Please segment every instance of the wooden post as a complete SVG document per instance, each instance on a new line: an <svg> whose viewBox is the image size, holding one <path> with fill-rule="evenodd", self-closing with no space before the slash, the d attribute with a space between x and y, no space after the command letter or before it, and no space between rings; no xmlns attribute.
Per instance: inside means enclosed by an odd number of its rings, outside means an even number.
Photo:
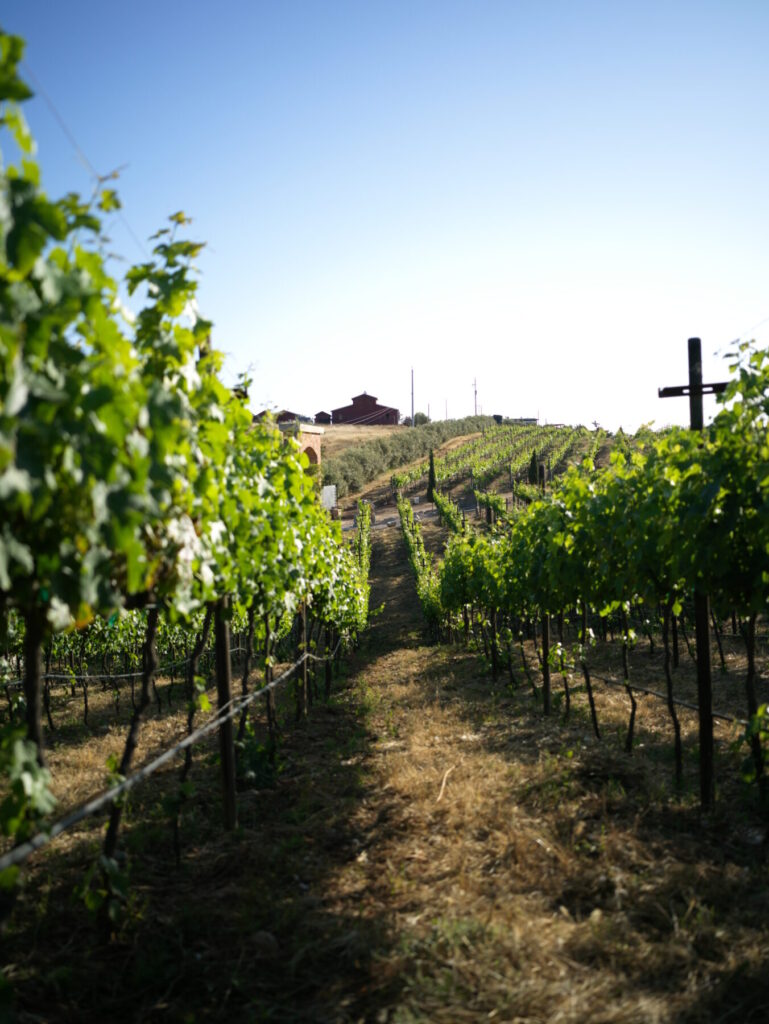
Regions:
<svg viewBox="0 0 769 1024"><path fill-rule="evenodd" d="M26 703L27 736L36 746L38 763L42 766L46 766L45 744L42 724L43 648L45 632L45 612L37 607L32 607L25 616L24 665L24 691Z"/></svg>
<svg viewBox="0 0 769 1024"><path fill-rule="evenodd" d="M158 667L156 641L159 618L159 611L156 604L149 607L147 615L147 628L142 653L143 667L140 700L134 710L126 739L118 772L124 778L129 774L135 750L137 746L142 715L150 703L149 692L152 679ZM113 802L110 813L110 818L104 842L104 855L108 858L114 857L124 805L119 802Z"/></svg>
<svg viewBox="0 0 769 1024"><path fill-rule="evenodd" d="M229 624L226 615L228 604L228 597L223 597L216 603L215 618L215 642L218 707L229 706L232 697ZM230 716L220 726L219 733L223 788L225 829L230 830L237 828L236 770L233 720Z"/></svg>
<svg viewBox="0 0 769 1024"><path fill-rule="evenodd" d="M702 393L702 371L701 340L697 338L689 338L688 343L689 385L690 422L691 429L701 431L704 424Z"/></svg>
<svg viewBox="0 0 769 1024"><path fill-rule="evenodd" d="M497 610L491 612L490 621L490 631L491 629L490 645L492 665L492 675L495 680L498 676L499 667L498 646L497 636L498 630L498 625Z"/></svg>
<svg viewBox="0 0 769 1024"><path fill-rule="evenodd" d="M714 800L714 750L712 704L712 690L708 595L697 589L694 596L697 663L701 806L705 809L712 807ZM688 341L690 421L692 430L702 431L704 424L703 407L701 339L691 337Z"/></svg>
<svg viewBox="0 0 769 1024"><path fill-rule="evenodd" d="M551 710L551 685L549 655L550 655L550 616L546 613L542 615L542 661L543 683L543 710L545 715L549 715Z"/></svg>
<svg viewBox="0 0 769 1024"><path fill-rule="evenodd" d="M296 706L296 720L299 721L307 717L308 699L308 658L306 657L308 646L307 623L307 611L306 602L302 601L300 619L301 641L299 647L304 658L301 668L301 676L297 683Z"/></svg>
<svg viewBox="0 0 769 1024"><path fill-rule="evenodd" d="M697 590L694 595L699 719L700 773L701 804L704 810L712 807L715 795L714 784L714 747L712 705L712 687L709 619L709 596Z"/></svg>
<svg viewBox="0 0 769 1024"><path fill-rule="evenodd" d="M701 806L704 811L710 809L714 802L714 753L712 707L712 685L710 655L709 602L708 595L695 588L694 598L697 659L700 777ZM657 390L660 398L688 395L690 404L690 425L692 430L702 431L704 424L702 394L720 394L726 390L727 384L723 382L703 384L702 372L701 342L699 338L689 338L688 342L689 386L668 387Z"/></svg>
<svg viewBox="0 0 769 1024"><path fill-rule="evenodd" d="M326 652L325 663L325 700L328 702L331 690L332 674L332 663L331 659L332 653L332 643L333 635L331 625L327 623L325 633Z"/></svg>

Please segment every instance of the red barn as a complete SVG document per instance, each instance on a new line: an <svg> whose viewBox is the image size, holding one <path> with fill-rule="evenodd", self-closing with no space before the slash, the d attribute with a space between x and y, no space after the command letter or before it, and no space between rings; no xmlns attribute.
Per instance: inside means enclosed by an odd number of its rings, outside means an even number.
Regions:
<svg viewBox="0 0 769 1024"><path fill-rule="evenodd" d="M267 409L253 416L254 421L260 421L270 416L279 424L283 423L300 422L306 421L308 418L294 412L285 409L276 411Z"/></svg>
<svg viewBox="0 0 769 1024"><path fill-rule="evenodd" d="M399 409L379 405L376 397L365 393L353 397L351 405L332 410L332 424L378 425L397 425L399 421Z"/></svg>

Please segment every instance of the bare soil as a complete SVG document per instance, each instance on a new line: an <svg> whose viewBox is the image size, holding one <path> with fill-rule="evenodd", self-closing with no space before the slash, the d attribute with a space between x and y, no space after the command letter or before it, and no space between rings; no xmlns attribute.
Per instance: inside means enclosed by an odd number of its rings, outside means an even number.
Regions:
<svg viewBox="0 0 769 1024"><path fill-rule="evenodd" d="M234 834L222 832L215 743L196 751L195 792L183 815L181 867L174 864L166 798L175 794L176 765L138 791L127 810L122 849L131 884L122 924L105 942L77 893L98 853L104 819L94 820L30 861L26 884L4 933L4 958L20 1021L326 1022L330 1024L498 1021L508 1024L690 1024L766 1022L769 1003L769 905L765 823L758 813L754 791L740 782L731 745L739 729L727 723L717 728L718 807L711 816L697 810L695 715L682 711L686 772L682 789L674 787L670 720L662 702L640 696L635 754L622 752L629 703L623 691L595 683L603 740L593 737L584 692L575 676L568 721L562 698L548 721L520 663L494 680L480 652L425 643L414 587L399 532L392 527L374 534L372 607L380 609L357 652L344 665L328 705L317 700L306 723L295 727L289 693L281 706L282 738L274 769L264 753L261 716L245 755L251 773L239 796L240 826ZM109 746L111 706L93 698L90 731L83 732L78 705L53 711L63 725L50 755L64 800L91 788ZM165 709L149 716L142 757L153 742L165 745L181 712ZM631 671L637 682L661 684L657 658L639 643ZM717 696L740 703L739 655L735 650ZM617 672L616 649L591 655L606 678ZM424 523L428 546L437 552L445 538L438 526ZM541 679L531 643L526 656L535 687ZM685 652L679 675L688 685Z"/></svg>

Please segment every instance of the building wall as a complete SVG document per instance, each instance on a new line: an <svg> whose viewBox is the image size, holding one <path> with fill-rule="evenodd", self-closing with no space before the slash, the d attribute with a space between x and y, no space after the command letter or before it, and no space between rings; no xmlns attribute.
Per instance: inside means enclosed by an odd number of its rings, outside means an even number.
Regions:
<svg viewBox="0 0 769 1024"><path fill-rule="evenodd" d="M397 425L399 418L398 410L392 407L387 407L379 405L375 396L365 394L353 397L351 405L332 410L332 423L337 424L345 423L352 424L381 425L388 424Z"/></svg>
<svg viewBox="0 0 769 1024"><path fill-rule="evenodd" d="M309 424L304 424L295 420L291 422L284 422L277 424L284 435L293 436L298 440L301 451L307 454L311 466L321 466L321 439L324 432L322 427Z"/></svg>
<svg viewBox="0 0 769 1024"><path fill-rule="evenodd" d="M310 461L311 465L321 465L321 434L311 434L300 430L298 439L300 443L302 452L306 453Z"/></svg>

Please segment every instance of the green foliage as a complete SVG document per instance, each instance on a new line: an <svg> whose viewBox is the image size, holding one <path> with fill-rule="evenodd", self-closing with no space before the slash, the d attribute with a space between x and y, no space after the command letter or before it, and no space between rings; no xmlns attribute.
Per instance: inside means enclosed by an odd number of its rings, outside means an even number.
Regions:
<svg viewBox="0 0 769 1024"><path fill-rule="evenodd" d="M78 890L78 894L88 911L95 917L107 922L110 931L116 931L126 919L129 907L129 882L127 874L114 859L102 855L97 862L87 872L83 883Z"/></svg>
<svg viewBox="0 0 769 1024"><path fill-rule="evenodd" d="M8 793L0 804L0 828L3 834L19 842L26 840L38 829L43 819L53 811L57 803L50 790L51 777L49 771L38 763L36 746L24 738L24 730L10 725L0 728L0 775L7 780Z"/></svg>
<svg viewBox="0 0 769 1024"><path fill-rule="evenodd" d="M414 428L403 428L371 441L345 449L339 456L325 460L323 466L323 483L337 485L339 497L362 490L364 486L381 473L395 469L426 455L430 449L443 443L450 438L477 431L493 422L489 417L469 417L464 419L428 423ZM418 478L425 474L420 471Z"/></svg>
<svg viewBox="0 0 769 1024"><path fill-rule="evenodd" d="M454 533L459 533L463 532L465 524L461 511L456 503L448 496L442 494L437 490L433 492L433 500L442 522Z"/></svg>
<svg viewBox="0 0 769 1024"><path fill-rule="evenodd" d="M734 746L735 750L739 751L746 747L751 750L753 743L757 740L765 757L769 747L769 710L766 704L761 704L758 709L756 714L751 716L745 729L743 736L736 740ZM756 761L752 753L746 755L742 763L741 773L744 780L752 784L759 780Z"/></svg>
<svg viewBox="0 0 769 1024"><path fill-rule="evenodd" d="M601 438L597 435L583 465L569 469L551 498L535 500L511 521L505 533L472 538L452 537L439 575L442 605L449 615L457 615L468 603L482 609L487 619L498 613L509 622L593 606L603 617L643 603L654 616L658 606L678 614L683 599L697 589L709 594L717 614L724 615L734 609L743 621L768 610L769 582L769 353L742 344L732 356L733 377L711 427L703 435L679 428L652 439L647 430L631 442L622 434L607 468L596 473L592 459ZM754 750L751 779L759 774L754 741L767 743L766 708L754 713L750 707L751 723L747 737ZM558 649L558 663L569 655Z"/></svg>
<svg viewBox="0 0 769 1024"><path fill-rule="evenodd" d="M503 517L507 511L504 497L498 494L491 492L484 492L476 490L474 493L475 498L479 506L492 509L497 517Z"/></svg>
<svg viewBox="0 0 769 1024"><path fill-rule="evenodd" d="M443 618L443 610L441 605L439 576L435 570L432 560L424 545L420 527L414 516L413 509L409 502L399 495L397 501L403 536L406 543L410 562L415 573L418 594L427 623L433 631L437 631Z"/></svg>
<svg viewBox="0 0 769 1024"><path fill-rule="evenodd" d="M237 776L247 785L257 789L272 788L276 783L279 772L279 766L276 762L275 752L269 744L262 743L255 738L253 725L249 719L246 723L243 738L236 743L237 769Z"/></svg>
<svg viewBox="0 0 769 1024"><path fill-rule="evenodd" d="M0 271L0 609L44 610L49 633L94 624L90 635L119 648L127 602L160 601L172 622L187 620L216 596L233 593L244 606L254 601L260 614L288 613L311 594L342 631L360 628L360 583L357 574L346 592L344 581L353 564L342 545L340 533L318 506L304 457L270 425L254 428L244 402L217 379L222 357L210 343L211 324L192 313L197 286L193 263L203 246L180 235L190 220L179 210L156 235L151 258L127 270L125 285L141 306L136 318L124 318L118 298L120 284L108 275L101 252L99 212L117 209L120 201L112 189L102 190L93 207L72 194L53 202L39 190L37 172L27 160L19 167L9 166L0 180L0 237L5 255ZM6 97L25 97L15 73L23 44L2 34L0 85ZM28 147L29 136L18 108L6 104L1 113L20 150Z"/></svg>
<svg viewBox="0 0 769 1024"><path fill-rule="evenodd" d="M341 530L319 506L305 456L272 425L254 427L242 396L223 386L218 376L224 356L211 346L211 324L194 313L197 281L194 264L203 244L183 236L190 220L179 210L155 236L151 257L127 270L123 284L139 309L133 317L120 304L121 284L109 274L102 249L101 215L120 208L115 190L103 189L88 203L74 193L52 200L41 190L39 168L30 158L34 145L17 102L32 95L16 73L23 50L21 39L0 33L0 121L21 159L2 161L0 173L0 634L22 654L26 627L44 622L39 644L84 663L140 650L147 632L145 606L152 603L163 612L158 639L171 660L185 649L181 626L198 630L203 608L229 595L237 613L248 607L281 629L303 601L347 643L367 624L370 538L362 532L357 554L342 542ZM38 750L12 727L0 734L0 768L9 781L0 814L3 833L18 840L27 837L53 808L47 772L38 765ZM89 902L121 901L122 881L113 862L102 863L103 888L88 887ZM202 707L206 696L198 687L192 697ZM118 762L108 766L112 781L118 781Z"/></svg>

